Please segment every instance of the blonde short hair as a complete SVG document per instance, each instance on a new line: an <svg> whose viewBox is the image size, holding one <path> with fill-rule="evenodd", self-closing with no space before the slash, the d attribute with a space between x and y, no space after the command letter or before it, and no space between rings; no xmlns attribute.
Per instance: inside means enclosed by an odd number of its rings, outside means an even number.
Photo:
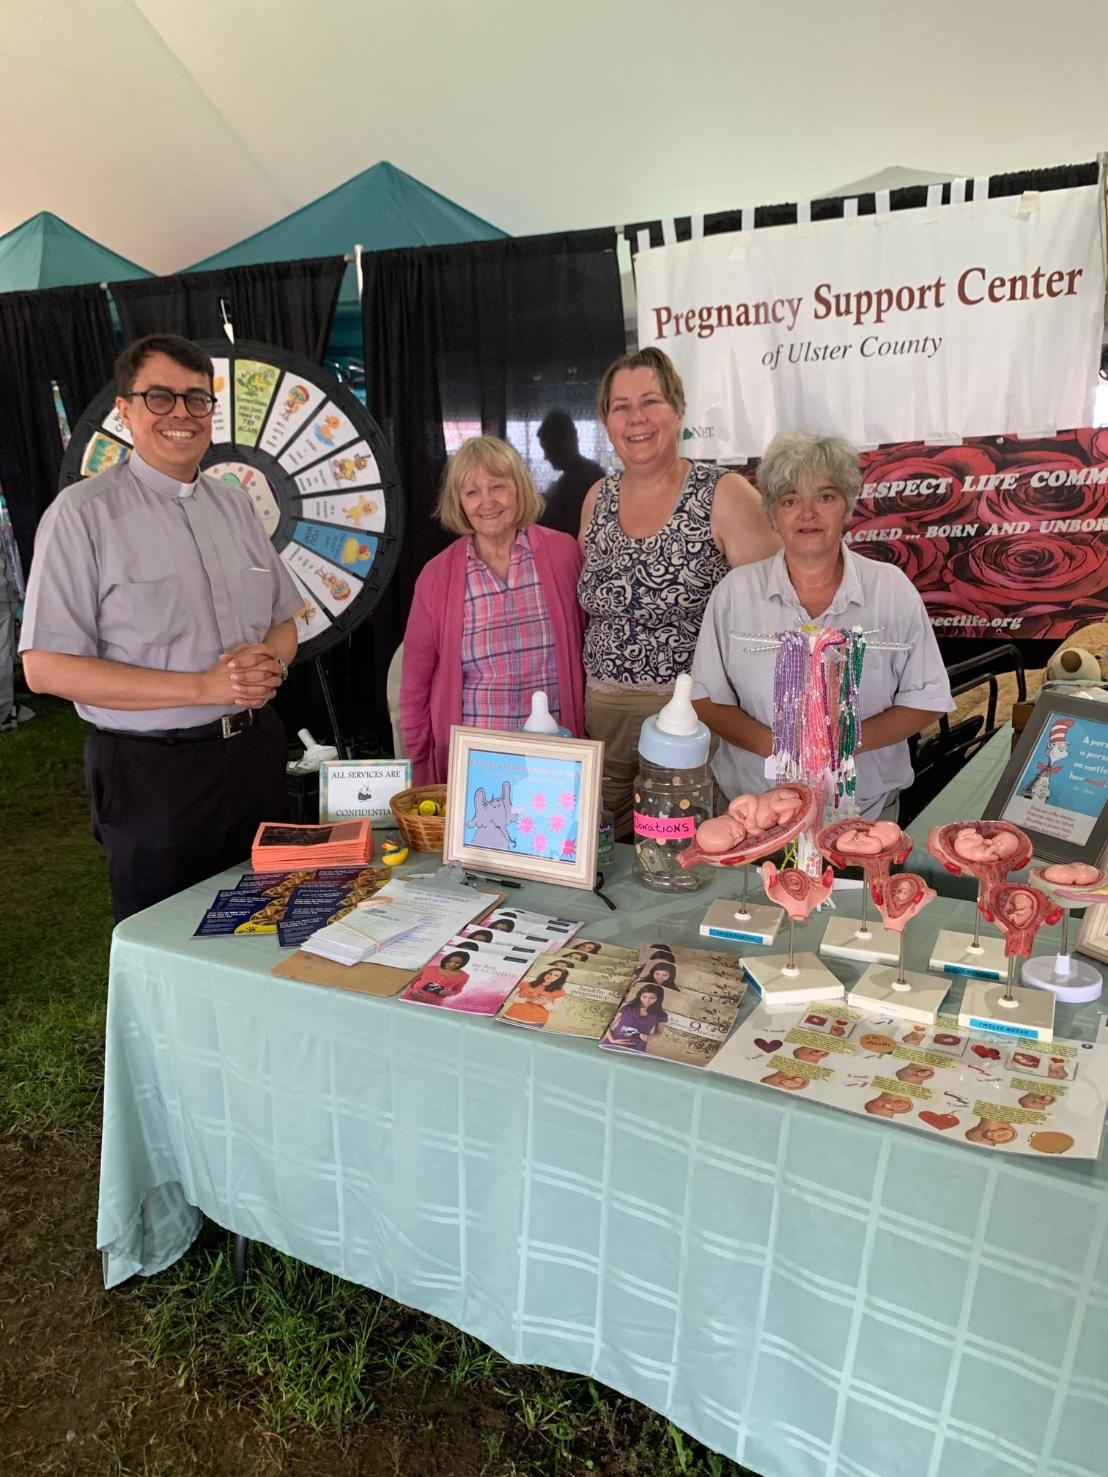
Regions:
<svg viewBox="0 0 1108 1477"><path fill-rule="evenodd" d="M511 479L515 487L518 501L516 527L521 528L533 525L541 515L544 506L519 455L511 445L496 437L476 436L466 440L448 462L433 515L447 531L462 535L470 534L473 530L462 509L461 495L464 484L478 466L490 475Z"/></svg>
<svg viewBox="0 0 1108 1477"><path fill-rule="evenodd" d="M597 409L601 421L606 422L609 413L612 382L620 371L647 368L655 375L662 396L679 416L684 414L686 404L682 380L669 356L659 349L648 347L621 355L608 366L599 385L597 396Z"/></svg>

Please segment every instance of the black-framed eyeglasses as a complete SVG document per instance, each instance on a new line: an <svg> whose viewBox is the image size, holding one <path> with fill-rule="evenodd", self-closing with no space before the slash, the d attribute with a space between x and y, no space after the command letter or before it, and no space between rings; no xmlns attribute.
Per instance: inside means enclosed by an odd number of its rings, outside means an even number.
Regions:
<svg viewBox="0 0 1108 1477"><path fill-rule="evenodd" d="M135 391L122 396L126 399L142 398L148 410L153 414L163 415L172 413L178 399L183 401L186 409L191 416L198 418L206 418L212 414L216 403L216 397L210 393L194 389L181 393L174 392L164 387L151 387L144 391Z"/></svg>

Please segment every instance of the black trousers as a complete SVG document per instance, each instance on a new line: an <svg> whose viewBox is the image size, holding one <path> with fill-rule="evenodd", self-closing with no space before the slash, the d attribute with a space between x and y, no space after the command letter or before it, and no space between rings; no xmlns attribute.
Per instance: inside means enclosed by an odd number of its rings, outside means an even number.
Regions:
<svg viewBox="0 0 1108 1477"><path fill-rule="evenodd" d="M253 727L229 739L217 736L196 740L157 740L91 731L86 738L85 773L90 800L92 832L106 854L114 914L117 922L247 858L258 826L263 820L284 820L287 812L286 776L287 740L283 724L271 706L264 707Z"/></svg>

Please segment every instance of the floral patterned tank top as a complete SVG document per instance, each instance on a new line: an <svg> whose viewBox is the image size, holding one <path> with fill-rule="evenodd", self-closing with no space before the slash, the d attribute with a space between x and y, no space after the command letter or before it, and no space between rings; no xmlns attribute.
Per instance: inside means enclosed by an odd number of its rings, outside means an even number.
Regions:
<svg viewBox="0 0 1108 1477"><path fill-rule="evenodd" d="M704 611L711 592L729 570L729 563L711 538L710 520L716 485L726 468L691 462L671 518L658 532L640 540L628 537L618 522L620 473L604 478L585 537L585 558L578 589L580 602L589 617L582 656L587 679L629 685L671 685L679 674L690 669Z"/></svg>

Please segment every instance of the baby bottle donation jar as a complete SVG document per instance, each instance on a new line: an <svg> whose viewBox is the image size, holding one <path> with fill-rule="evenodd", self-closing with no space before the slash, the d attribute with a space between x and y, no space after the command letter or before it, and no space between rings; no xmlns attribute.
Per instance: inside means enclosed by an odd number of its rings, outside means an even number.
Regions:
<svg viewBox="0 0 1108 1477"><path fill-rule="evenodd" d="M656 715L644 720L639 738L639 766L634 785L634 875L646 887L660 891L691 891L705 885L708 869L683 869L678 855L693 842L697 827L713 813L713 780L708 766L710 732L698 719L690 699L692 678L684 673L677 678L673 699Z"/></svg>

